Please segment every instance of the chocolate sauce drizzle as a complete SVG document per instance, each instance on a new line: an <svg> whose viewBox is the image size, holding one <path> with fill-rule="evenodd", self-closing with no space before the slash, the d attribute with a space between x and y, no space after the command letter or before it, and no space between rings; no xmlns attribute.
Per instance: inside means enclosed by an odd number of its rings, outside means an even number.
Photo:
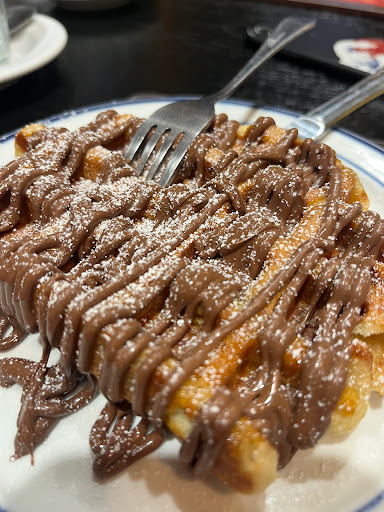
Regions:
<svg viewBox="0 0 384 512"><path fill-rule="evenodd" d="M247 418L278 450L280 468L286 464L297 449L313 446L325 431L346 382L353 329L359 321L372 278L371 272L384 240L384 223L375 212L362 212L361 203L348 204L341 199L341 170L332 149L309 139L297 146L297 130L287 130L276 144L265 144L263 136L274 123L270 118L259 118L242 141L237 138L238 123L218 115L209 130L197 138L181 165L180 176L189 179L163 190L155 183L144 183L122 156L127 136L136 130L141 120L107 111L93 123L74 132L58 128L42 130L29 139L25 155L1 169L0 228L4 235L0 245L0 349L9 349L29 332L40 332L44 351L39 363L11 357L0 361L0 386L10 386L17 382L24 387L17 427L15 457L30 454L60 418L90 403L98 388L109 400L91 431L91 446L96 456L94 471L100 477L110 476L156 448L164 439L164 422L170 402L189 377L200 373L241 328L249 333L254 358L239 359L227 376L211 383L211 396L197 408L189 435L182 444L181 457L199 476L214 468L227 439L239 418ZM297 243L291 235L307 213L305 197L310 188L324 192L324 202L312 234ZM306 350L295 383L284 374L284 353L297 338L304 339ZM96 181L81 178L81 166L87 150L99 146L114 148L104 154ZM281 240L292 240L284 265L272 272L269 256L272 247ZM47 366L51 347L61 350L58 364ZM205 158L211 147L222 156L208 167ZM143 416L139 424L133 427L135 415ZM310 290L310 300L300 300ZM232 150L236 141L241 151Z"/></svg>

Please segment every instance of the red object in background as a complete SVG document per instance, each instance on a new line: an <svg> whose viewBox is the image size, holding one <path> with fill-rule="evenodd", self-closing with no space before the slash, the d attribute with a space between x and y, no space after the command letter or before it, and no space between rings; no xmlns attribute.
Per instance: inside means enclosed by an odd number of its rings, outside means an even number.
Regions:
<svg viewBox="0 0 384 512"><path fill-rule="evenodd" d="M353 68L369 73L374 73L384 65L384 40L376 38L359 38L357 39L347 38L336 41L333 46L333 49L341 64Z"/></svg>
<svg viewBox="0 0 384 512"><path fill-rule="evenodd" d="M368 16L377 16L384 17L384 0L266 0L272 3L283 3L294 4L303 6L311 6L342 11L346 12L359 13ZM264 0L253 0L256 1L266 1Z"/></svg>
<svg viewBox="0 0 384 512"><path fill-rule="evenodd" d="M360 52L364 51L370 55L371 57L375 57L379 55L384 54L384 40L380 39L370 38L368 39L358 39L357 38L356 43L363 42L369 42L370 46L367 48L363 49L357 45L355 49L355 51ZM352 1L350 0L342 0L345 1ZM383 4L384 6L384 2L382 2Z"/></svg>
<svg viewBox="0 0 384 512"><path fill-rule="evenodd" d="M363 4L370 5L378 7L384 8L384 0L359 0L357 3L356 0L337 0L340 2L355 4Z"/></svg>
<svg viewBox="0 0 384 512"><path fill-rule="evenodd" d="M281 51L295 57L300 57L326 65L335 66L339 69L371 74L376 72L380 67L384 67L384 37L378 37L363 23L359 26L349 23L348 19L340 17L340 19L318 19L316 26L313 30L302 36ZM250 41L254 41L259 44L263 42L268 34L268 27L261 25L256 25L247 28L247 34ZM339 4L346 6L351 5L340 0Z"/></svg>

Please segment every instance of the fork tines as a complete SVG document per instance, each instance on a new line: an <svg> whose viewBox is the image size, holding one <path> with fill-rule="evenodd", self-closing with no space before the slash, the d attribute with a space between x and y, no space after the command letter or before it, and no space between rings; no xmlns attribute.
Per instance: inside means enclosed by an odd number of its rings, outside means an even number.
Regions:
<svg viewBox="0 0 384 512"><path fill-rule="evenodd" d="M176 169L188 148L192 143L195 137L189 136L184 132L180 132L178 128L166 128L160 125L156 126L149 119L144 121L135 134L128 148L126 155L126 160L131 161L139 155L139 151L145 141L142 153L139 158L136 168L137 175L144 176L147 181L158 178L159 185L167 186L172 178ZM162 141L155 154L152 162L148 168L147 164L159 141ZM169 152L170 155L168 162L164 162ZM161 170L160 178L158 175ZM175 148L171 149L176 144Z"/></svg>

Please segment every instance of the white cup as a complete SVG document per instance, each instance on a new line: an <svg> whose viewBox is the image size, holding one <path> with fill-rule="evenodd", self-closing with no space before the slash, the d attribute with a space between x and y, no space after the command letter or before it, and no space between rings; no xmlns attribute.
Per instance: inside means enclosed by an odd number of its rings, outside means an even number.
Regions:
<svg viewBox="0 0 384 512"><path fill-rule="evenodd" d="M5 7L4 0L0 0L0 62L5 61L9 56L9 31L6 11Z"/></svg>

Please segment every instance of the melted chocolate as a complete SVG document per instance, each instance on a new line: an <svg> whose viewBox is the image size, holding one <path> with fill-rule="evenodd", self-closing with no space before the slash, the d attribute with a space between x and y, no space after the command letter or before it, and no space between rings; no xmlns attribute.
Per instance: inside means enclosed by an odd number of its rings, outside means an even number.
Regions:
<svg viewBox="0 0 384 512"><path fill-rule="evenodd" d="M0 246L1 349L6 349L19 342L26 332L39 332L43 341L43 356L39 364L11 357L0 361L0 385L9 386L18 381L24 388L15 444L15 457L33 452L59 418L89 403L96 391L94 373L100 390L109 400L91 432L91 446L97 457L93 466L98 477L110 476L157 447L163 439L163 423L170 402L189 376L203 371L229 336L246 326L259 364L238 360L229 375L212 385L211 396L196 412L191 432L182 445L181 456L199 476L210 470L219 458L223 445L240 417L247 417L278 449L280 467L284 466L297 449L313 446L324 433L346 382L353 328L358 323L371 281L371 271L384 240L384 223L374 212L361 213L361 204L347 205L341 201L341 172L332 149L307 139L301 146L295 145L297 130L288 130L275 145L263 144L263 135L274 122L266 117L255 122L244 141L237 141L238 124L218 115L209 130L198 137L182 163L179 175L190 179L162 190L155 184L141 181L119 152L125 142L124 132L132 134L141 122L134 118L119 118L112 110L99 116L95 122L72 133L55 129L42 131L30 138L26 154L2 169L0 226L5 235ZM326 200L316 229L304 242L293 242L284 265L268 275L270 250L278 240L288 239L306 212L305 197L310 188L322 188ZM296 384L285 377L283 365L284 353L297 337L303 337L307 347ZM96 182L78 177L86 150L99 145L115 148L105 155ZM58 364L50 369L47 364L51 345L61 350ZM222 157L207 169L205 155L214 147ZM301 306L298 298L311 287L311 299ZM132 429L134 414L144 418ZM243 150L239 153L231 149L236 141Z"/></svg>

